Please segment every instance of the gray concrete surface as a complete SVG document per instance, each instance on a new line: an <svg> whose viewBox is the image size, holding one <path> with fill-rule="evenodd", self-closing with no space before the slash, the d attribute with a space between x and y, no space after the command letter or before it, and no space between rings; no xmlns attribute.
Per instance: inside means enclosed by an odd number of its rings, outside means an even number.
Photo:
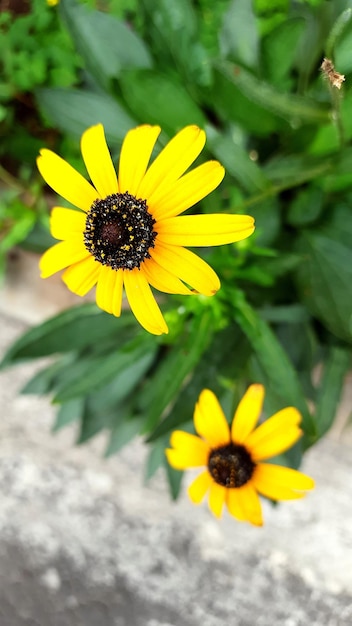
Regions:
<svg viewBox="0 0 352 626"><path fill-rule="evenodd" d="M76 447L74 427L53 436L50 431L55 413L49 399L18 395L18 391L33 373L34 364L28 364L0 373L0 626L352 626L352 487L351 430L344 426L350 409L351 386L347 386L344 404L335 430L307 455L303 469L316 479L316 489L305 500L285 503L275 509L264 502L265 526L261 529L238 523L226 514L220 523L210 515L206 506L193 507L184 492L177 504L171 503L163 477L159 474L148 486L142 484L142 469L146 452L142 442L137 440L118 456L105 460L101 457L105 442L102 435L86 446ZM36 286L9 281L0 293L0 354L23 332L28 321L44 316L58 304L37 298ZM35 299L34 314L30 308Z"/></svg>

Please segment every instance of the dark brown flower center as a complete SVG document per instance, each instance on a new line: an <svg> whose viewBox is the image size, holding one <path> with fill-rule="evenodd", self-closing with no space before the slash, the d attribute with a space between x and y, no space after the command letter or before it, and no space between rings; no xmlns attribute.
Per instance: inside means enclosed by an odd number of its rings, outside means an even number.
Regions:
<svg viewBox="0 0 352 626"><path fill-rule="evenodd" d="M208 469L215 482L223 486L230 488L239 488L248 482L252 477L255 465L249 453L243 445L231 444L214 449L210 452L208 462Z"/></svg>
<svg viewBox="0 0 352 626"><path fill-rule="evenodd" d="M139 268L141 264L146 258L150 258L149 249L155 245L154 241L157 234L153 228L155 221L149 212L145 200L137 199L127 192L122 194L117 193L109 196L102 200L95 201L87 214L84 235L84 242L87 249L97 261L114 269L128 269Z"/></svg>

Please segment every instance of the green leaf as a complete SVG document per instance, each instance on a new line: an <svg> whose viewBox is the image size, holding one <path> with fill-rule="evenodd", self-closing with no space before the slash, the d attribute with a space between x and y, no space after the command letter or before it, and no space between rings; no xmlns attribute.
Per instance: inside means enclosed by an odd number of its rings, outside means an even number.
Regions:
<svg viewBox="0 0 352 626"><path fill-rule="evenodd" d="M257 203L248 210L248 213L255 218L256 227L255 236L255 241L258 246L269 246L276 239L279 234L281 225L281 214L279 201L277 197L274 197Z"/></svg>
<svg viewBox="0 0 352 626"><path fill-rule="evenodd" d="M302 18L296 17L284 21L275 28L269 34L263 41L263 51L262 49L263 60L268 77L273 84L279 87L286 78L295 60L295 52L300 38L306 25L306 21Z"/></svg>
<svg viewBox="0 0 352 626"><path fill-rule="evenodd" d="M220 50L223 57L230 57L234 60L250 68L254 69L258 67L259 53L259 36L256 19L252 7L252 3L247 0L232 0L223 18L223 25L219 36L220 40Z"/></svg>
<svg viewBox="0 0 352 626"><path fill-rule="evenodd" d="M74 360L74 359L70 353L36 373L26 384L21 390L21 394L35 394L44 395L51 392L60 373L68 367Z"/></svg>
<svg viewBox="0 0 352 626"><path fill-rule="evenodd" d="M311 185L305 189L298 191L291 204L287 216L287 221L294 226L304 226L317 220L321 213L323 208L324 195L323 191L319 188Z"/></svg>
<svg viewBox="0 0 352 626"><path fill-rule="evenodd" d="M270 179L273 184L277 186L276 192L298 186L306 182L326 175L334 171L334 157L330 155L323 158L315 157L303 154L301 155L294 155L282 156L273 159L267 163L264 169L266 176Z"/></svg>
<svg viewBox="0 0 352 626"><path fill-rule="evenodd" d="M153 441L168 434L173 430L191 423L196 402L202 389L209 388L220 398L224 395L224 389L233 388L233 382L242 376L250 354L250 345L236 324L233 324L225 329L215 334L209 346L205 351L195 369L192 376L179 395L165 418L155 429L146 441Z"/></svg>
<svg viewBox="0 0 352 626"><path fill-rule="evenodd" d="M132 67L146 68L152 66L152 59L148 50L144 43L126 24L109 14L91 10L70 0L61 0L60 11L76 48L84 60L85 66L104 90L109 90L112 80L118 77L122 69Z"/></svg>
<svg viewBox="0 0 352 626"><path fill-rule="evenodd" d="M141 0L141 4L146 13L146 18L148 21L148 28L154 29L154 32L158 34L158 39L162 42L163 46L170 46L173 50L176 45L181 46L195 37L197 33L197 17L192 3L188 0ZM158 40L154 43L158 45Z"/></svg>
<svg viewBox="0 0 352 626"><path fill-rule="evenodd" d="M352 8L348 8L341 13L333 25L326 43L326 56L330 59L335 58L335 47L336 49L336 62L338 63L337 67L342 68L338 71L351 71L352 67L350 61L347 57L347 48L350 52L352 39ZM347 65L345 65L345 61L347 61Z"/></svg>
<svg viewBox="0 0 352 626"><path fill-rule="evenodd" d="M138 120L152 124L160 124L165 131L171 134L182 127L192 123L202 127L205 127L205 119L203 114L187 91L178 81L176 77L172 78L149 70L135 71L124 71L120 78L119 84L125 100L132 112Z"/></svg>
<svg viewBox="0 0 352 626"><path fill-rule="evenodd" d="M310 316L304 306L300 304L292 304L290 305L276 306L272 306L268 305L263 307L260 311L260 316L263 320L271 322L280 323L284 322L286 323L295 324L308 321Z"/></svg>
<svg viewBox="0 0 352 626"><path fill-rule="evenodd" d="M89 394L88 399L89 408L91 413L98 413L102 411L114 413L116 406L120 405L131 393L134 389L143 379L154 360L157 352L157 344L152 345L147 337L148 344L145 349L145 354L139 357L136 353L136 359L129 365L128 365L114 376L110 382L99 389L95 389L92 394Z"/></svg>
<svg viewBox="0 0 352 626"><path fill-rule="evenodd" d="M166 475L168 482L171 497L174 501L178 498L182 483L183 476L183 472L176 470L169 465L165 458L165 463Z"/></svg>
<svg viewBox="0 0 352 626"><path fill-rule="evenodd" d="M54 398L54 402L65 402L73 398L85 395L98 389L112 380L115 380L117 387L120 383L121 398L128 394L139 379L149 366L154 357L153 352L149 353L150 345L150 341L143 341L132 348L134 340L118 350L106 354L101 357L81 360L73 372L69 380L60 383L57 388L56 394Z"/></svg>
<svg viewBox="0 0 352 626"><path fill-rule="evenodd" d="M352 286L352 254L351 247L329 236L309 231L302 233L297 245L298 250L303 256L304 262L298 269L296 274L302 300L306 303L307 308L336 336L351 342L352 338L351 318Z"/></svg>
<svg viewBox="0 0 352 626"><path fill-rule="evenodd" d="M259 80L243 68L228 62L216 62L217 70L237 87L242 94L251 102L255 103L264 109L292 123L292 121L304 123L323 123L329 120L330 113L328 108L323 105L301 96L290 93L282 93L274 89L270 84Z"/></svg>
<svg viewBox="0 0 352 626"><path fill-rule="evenodd" d="M298 377L286 353L268 324L254 311L241 294L237 293L236 298L233 303L234 307L233 315L250 342L254 353L267 380L267 386L277 397L281 398L284 406L295 406L301 412L303 420L303 427L306 433L310 438L315 436L315 425L310 415Z"/></svg>
<svg viewBox="0 0 352 626"><path fill-rule="evenodd" d="M32 359L57 353L70 352L101 341L109 336L118 345L118 340L124 336L127 328L131 326L132 318L127 314L118 319L102 311L94 304L85 304L81 306L76 306L61 313L27 332L11 345L0 364L0 368L28 359Z"/></svg>
<svg viewBox="0 0 352 626"><path fill-rule="evenodd" d="M266 136L278 130L282 123L272 112L265 109L253 99L244 94L233 81L231 76L220 70L216 65L213 76L214 82L212 89L209 91L207 104L211 109L215 109L216 114L226 123L230 120L244 127L244 129L259 136Z"/></svg>
<svg viewBox="0 0 352 626"><path fill-rule="evenodd" d="M107 447L105 453L105 458L115 454L119 451L128 443L135 437L140 433L142 422L142 418L125 419L121 419L120 415L120 420L114 427L111 433L110 439Z"/></svg>
<svg viewBox="0 0 352 626"><path fill-rule="evenodd" d="M180 344L176 344L162 361L147 390L141 397L141 406L146 412L145 423L143 432L148 433L155 428L163 413L166 408L175 398L180 391L184 383L185 378L191 373L198 363L203 353L211 340L213 328L213 321L211 312L207 310L189 332L187 339Z"/></svg>
<svg viewBox="0 0 352 626"><path fill-rule="evenodd" d="M35 211L31 210L20 201L17 199L11 203L11 206L4 206L4 208L8 217L10 213L11 218L14 220L8 232L4 235L0 234L0 255L4 254L16 245L24 241L28 234L32 229L36 221L37 216ZM0 204L2 204L1 197L0 198Z"/></svg>
<svg viewBox="0 0 352 626"><path fill-rule="evenodd" d="M82 418L84 411L85 402L83 398L76 398L61 405L57 413L56 419L52 429L54 433L57 432L66 426Z"/></svg>
<svg viewBox="0 0 352 626"><path fill-rule="evenodd" d="M56 127L78 139L87 128L98 123L103 123L108 143L113 146L120 146L128 130L136 126L136 122L124 108L117 99L106 94L74 89L47 88L37 90L35 94L39 107Z"/></svg>
<svg viewBox="0 0 352 626"><path fill-rule="evenodd" d="M145 470L145 482L149 481L153 477L157 470L165 464L165 440L159 440L150 446L150 450L149 454L147 458Z"/></svg>
<svg viewBox="0 0 352 626"><path fill-rule="evenodd" d="M343 348L335 347L330 348L328 358L324 364L323 374L320 382L316 400L315 416L317 427L317 438L322 437L331 426L335 418L338 409L345 377L351 365L351 355L350 351Z"/></svg>
<svg viewBox="0 0 352 626"><path fill-rule="evenodd" d="M197 33L197 17L193 6L190 0L141 0L142 10L144 10L144 23L146 27L145 37L150 43L154 53L158 58L159 66L170 65L170 61L183 64L187 57L190 45ZM188 54L188 60L191 60Z"/></svg>
<svg viewBox="0 0 352 626"><path fill-rule="evenodd" d="M81 420L80 431L77 440L77 444L81 445L81 444L85 443L93 437L99 432L105 428L109 427L111 425L112 417L111 413L106 413L102 411L98 414L93 414L89 412L89 407L85 404L84 412Z"/></svg>
<svg viewBox="0 0 352 626"><path fill-rule="evenodd" d="M248 152L236 143L229 134L221 134L211 127L207 128L207 146L226 169L227 172L232 175L237 182L247 191L253 193L266 189L270 184L259 166L250 159Z"/></svg>

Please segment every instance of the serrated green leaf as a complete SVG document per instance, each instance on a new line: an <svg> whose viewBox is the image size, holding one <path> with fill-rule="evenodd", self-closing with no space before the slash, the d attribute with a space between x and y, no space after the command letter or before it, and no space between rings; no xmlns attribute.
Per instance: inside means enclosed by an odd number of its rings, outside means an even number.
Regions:
<svg viewBox="0 0 352 626"><path fill-rule="evenodd" d="M320 381L316 401L315 416L317 427L317 438L322 437L329 429L332 425L338 409L345 377L351 364L351 352L343 348L336 347L332 347L329 351L328 359L324 362L322 377Z"/></svg>
<svg viewBox="0 0 352 626"><path fill-rule="evenodd" d="M177 130L189 124L194 124L205 127L205 118L201 110L176 77L172 77L146 70L123 71L119 83L124 99L137 119L145 123L160 124L165 131L172 135Z"/></svg>
<svg viewBox="0 0 352 626"><path fill-rule="evenodd" d="M84 60L85 66L94 77L98 84L105 90L109 90L113 78L117 78L123 68L134 67L144 68L152 67L152 59L149 51L142 40L125 23L106 13L95 11L70 0L61 0L60 11L77 50Z"/></svg>
<svg viewBox="0 0 352 626"><path fill-rule="evenodd" d="M107 140L111 146L120 146L125 135L132 127L136 126L136 122L119 101L104 93L97 93L86 90L51 88L38 89L35 94L39 107L56 127L78 139L87 128L98 123L103 123Z"/></svg>
<svg viewBox="0 0 352 626"><path fill-rule="evenodd" d="M216 62L216 69L239 89L244 96L250 101L259 105L264 109L290 122L293 120L303 123L323 123L328 121L330 117L330 111L327 107L308 98L290 93L283 93L276 90L269 84L259 80L243 68L228 62Z"/></svg>
<svg viewBox="0 0 352 626"><path fill-rule="evenodd" d="M259 35L256 18L252 8L252 3L247 0L232 0L226 12L223 17L223 24L219 35L220 43L220 50L223 57L229 58L243 64L248 67L253 69L258 67L259 47Z"/></svg>

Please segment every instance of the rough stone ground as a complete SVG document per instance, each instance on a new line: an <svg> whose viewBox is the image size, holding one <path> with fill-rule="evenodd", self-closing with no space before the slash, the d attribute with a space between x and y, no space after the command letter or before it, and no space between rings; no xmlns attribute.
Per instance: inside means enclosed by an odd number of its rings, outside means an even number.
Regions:
<svg viewBox="0 0 352 626"><path fill-rule="evenodd" d="M226 514L220 523L212 518L206 506L193 507L184 493L176 504L171 503L162 475L158 476L147 486L142 484L142 469L145 453L142 441L137 441L109 460L101 459L105 439L101 436L85 447L74 447L75 433L70 427L55 437L50 433L54 412L49 399L18 395L19 390L36 369L32 363L0 373L0 626L351 626L352 622L352 446L351 429L343 427L351 407L352 388L349 383L339 419L333 432L307 455L303 469L315 478L317 487L305 500L285 503L275 509L264 502L265 526L259 529L238 523ZM50 292L39 292L36 283L15 279L11 278L0 293L0 354L25 330L28 322L36 321L60 308Z"/></svg>

